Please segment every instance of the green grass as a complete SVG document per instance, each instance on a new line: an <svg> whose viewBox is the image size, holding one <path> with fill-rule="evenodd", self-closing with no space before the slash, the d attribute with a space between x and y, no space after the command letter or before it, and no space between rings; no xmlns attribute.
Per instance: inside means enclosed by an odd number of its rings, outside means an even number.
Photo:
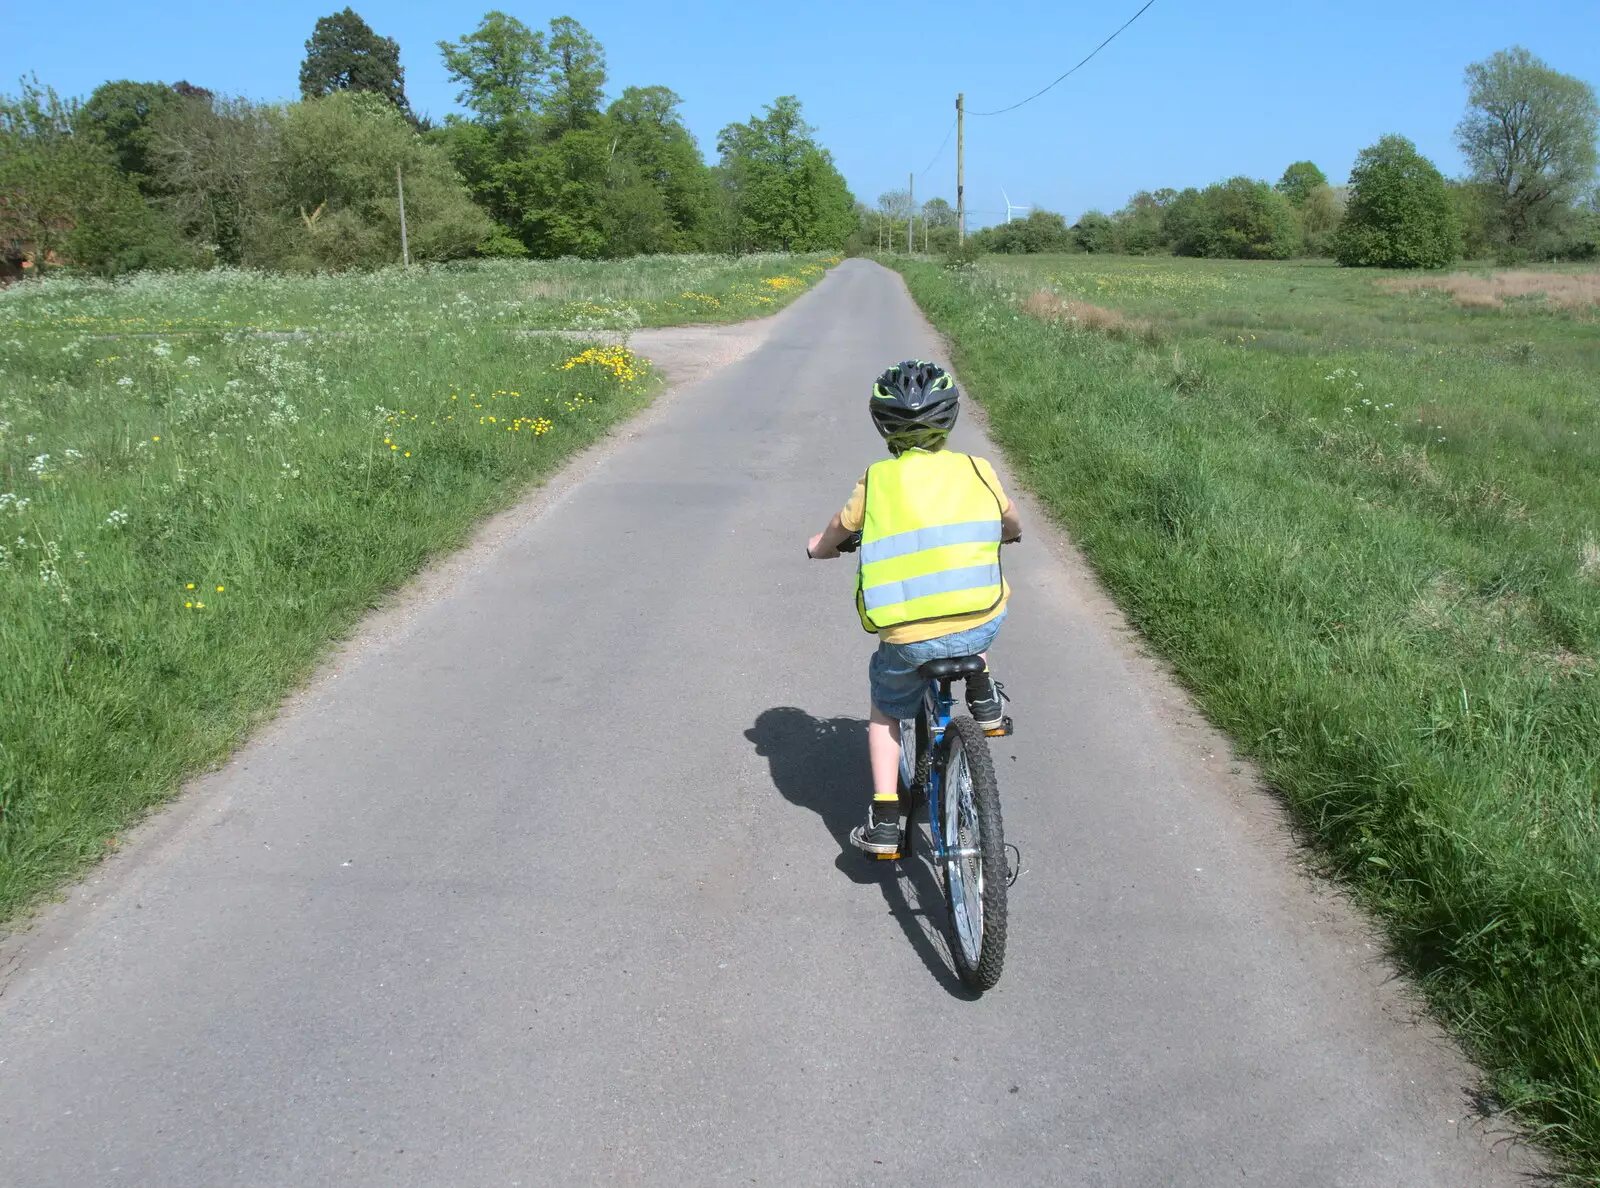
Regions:
<svg viewBox="0 0 1600 1188"><path fill-rule="evenodd" d="M1489 1070L1495 1092L1592 1183L1600 1176L1600 434L1600 329L1594 309L1557 309L1535 296L1496 310L1462 310L1446 294L1387 292L1374 274L1319 265L1085 258L988 259L974 270L902 262L912 293L953 344L954 361L1014 466L1073 535L1139 627L1281 792L1329 866L1374 907L1432 1004ZM1108 330L1029 315L1073 299L1116 311Z"/></svg>
<svg viewBox="0 0 1600 1188"><path fill-rule="evenodd" d="M649 400L649 369L624 350L521 329L726 319L774 310L816 281L827 262L818 257L759 257L736 262L693 257L610 264L493 264L355 276L291 278L231 272L136 278L126 283L35 281L0 292L0 923L104 853L141 812L174 793L185 776L226 756L357 619L432 557L464 541L473 524Z"/></svg>

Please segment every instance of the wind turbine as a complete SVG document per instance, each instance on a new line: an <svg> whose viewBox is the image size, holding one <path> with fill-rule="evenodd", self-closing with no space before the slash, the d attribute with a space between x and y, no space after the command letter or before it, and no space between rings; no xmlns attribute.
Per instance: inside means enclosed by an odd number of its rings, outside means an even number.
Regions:
<svg viewBox="0 0 1600 1188"><path fill-rule="evenodd" d="M1002 193L1006 206L1007 222L1012 222L1012 211L1027 212L1031 210L1031 206L1017 205L1011 204L1008 197L1002 187Z"/></svg>

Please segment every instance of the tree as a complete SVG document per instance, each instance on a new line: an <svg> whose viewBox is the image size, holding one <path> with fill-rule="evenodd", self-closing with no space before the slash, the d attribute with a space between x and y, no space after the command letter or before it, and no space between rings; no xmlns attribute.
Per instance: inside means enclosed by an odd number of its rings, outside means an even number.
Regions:
<svg viewBox="0 0 1600 1188"><path fill-rule="evenodd" d="M1286 196L1295 207L1301 207L1316 187L1328 185L1328 177L1312 162L1308 160L1293 163L1286 168L1275 189Z"/></svg>
<svg viewBox="0 0 1600 1188"><path fill-rule="evenodd" d="M73 101L62 101L53 89L25 80L18 96L0 96L0 245L32 261L37 275L63 260L108 276L142 266L178 266L185 262L180 246L157 222L133 182L118 170L112 149L103 138L74 130L81 121L81 108Z"/></svg>
<svg viewBox="0 0 1600 1188"><path fill-rule="evenodd" d="M476 30L454 43L441 41L438 45L451 80L463 85L455 98L475 112L482 121L495 128L527 120L535 110L540 99L539 86L548 65L543 36L516 19L496 10L486 14Z"/></svg>
<svg viewBox="0 0 1600 1188"><path fill-rule="evenodd" d="M1079 250L1089 253L1103 253L1115 251L1117 246L1117 230L1112 218L1097 210L1092 210L1085 213L1072 228L1073 243Z"/></svg>
<svg viewBox="0 0 1600 1188"><path fill-rule="evenodd" d="M347 90L377 94L388 101L401 115L411 118L410 107L404 91L404 71L399 62L399 45L394 39L378 36L353 9L347 7L341 11L318 19L311 38L305 42L306 55L300 68L299 77L302 99L312 99Z"/></svg>
<svg viewBox="0 0 1600 1188"><path fill-rule="evenodd" d="M923 204L921 214L930 230L954 228L957 222L957 213L943 197L935 197Z"/></svg>
<svg viewBox="0 0 1600 1188"><path fill-rule="evenodd" d="M909 232L910 223L915 211L914 201L910 192L905 189L894 189L881 194L878 199L877 207L883 226L885 249L893 251L896 244L901 244L901 250L910 251Z"/></svg>
<svg viewBox="0 0 1600 1188"><path fill-rule="evenodd" d="M1567 213L1583 188L1592 182L1596 165L1596 137L1600 114L1594 89L1585 82L1553 70L1520 46L1466 67L1470 109L1456 129L1457 141L1471 166L1473 179L1491 188L1494 198L1493 223L1502 240L1515 249L1530 250Z"/></svg>
<svg viewBox="0 0 1600 1188"><path fill-rule="evenodd" d="M1178 195L1170 188L1153 192L1141 191L1133 195L1126 206L1115 215L1117 249L1133 254L1149 254L1171 246L1164 227L1165 210Z"/></svg>
<svg viewBox="0 0 1600 1188"><path fill-rule="evenodd" d="M401 256L399 216L395 188L395 167L403 170L410 256L418 260L441 260L468 256L491 231L490 219L473 203L442 147L423 141L409 121L380 95L348 91L287 106L283 115L268 200L272 212L271 225L252 241L246 256L252 262L286 267L345 268L398 262Z"/></svg>
<svg viewBox="0 0 1600 1188"><path fill-rule="evenodd" d="M1190 188L1174 196L1163 210L1162 229L1176 254L1216 258L1287 259L1301 251L1302 235L1290 200L1266 183L1241 176L1208 186L1203 192Z"/></svg>
<svg viewBox="0 0 1600 1188"><path fill-rule="evenodd" d="M1322 256L1330 254L1333 237L1342 219L1347 195L1341 190L1323 184L1312 187L1296 209L1307 255Z"/></svg>
<svg viewBox="0 0 1600 1188"><path fill-rule="evenodd" d="M794 96L781 96L765 108L765 115L725 127L719 135L720 173L729 220L730 248L736 251L803 251L843 247L854 226L854 199L829 154L814 139L815 129L805 124L800 101Z"/></svg>
<svg viewBox="0 0 1600 1188"><path fill-rule="evenodd" d="M550 63L551 85L544 109L554 136L592 126L598 119L606 77L605 57L602 45L573 18L564 16L551 19L547 50Z"/></svg>
<svg viewBox="0 0 1600 1188"><path fill-rule="evenodd" d="M163 108L152 126L148 152L157 200L186 240L222 262L235 265L247 262L269 216L283 114L282 109L239 98L196 99Z"/></svg>
<svg viewBox="0 0 1600 1188"><path fill-rule="evenodd" d="M124 80L103 83L74 114L74 132L100 140L107 145L118 168L144 189L150 185L149 141L153 124L165 108L184 99L176 90L162 83L143 83Z"/></svg>
<svg viewBox="0 0 1600 1188"><path fill-rule="evenodd" d="M535 256L553 258L568 256L595 259L607 255L606 200L611 147L610 139L597 130L583 129L566 133L554 141L534 146L525 155L502 165L496 173L505 192L507 209L516 212L513 225Z"/></svg>
<svg viewBox="0 0 1600 1188"><path fill-rule="evenodd" d="M665 240L652 247L636 247L633 251L680 251L703 250L713 246L715 197L713 179L702 158L694 138L681 121L678 111L681 99L667 87L627 87L605 114L617 143L616 156L640 182L656 189L672 226ZM619 197L618 202L630 212L626 220L632 226L638 226L644 199ZM619 176L616 189L627 189L627 176Z"/></svg>
<svg viewBox="0 0 1600 1188"><path fill-rule="evenodd" d="M1006 222L984 229L971 237L983 251L1017 254L1028 253L1063 252L1070 250L1073 245L1072 236L1062 214L1036 208L1024 219Z"/></svg>
<svg viewBox="0 0 1600 1188"><path fill-rule="evenodd" d="M1453 202L1440 173L1405 137L1390 134L1361 152L1351 174L1351 193L1344 219L1333 241L1334 254L1340 265L1403 268L1434 268L1447 266L1459 255L1460 231Z"/></svg>

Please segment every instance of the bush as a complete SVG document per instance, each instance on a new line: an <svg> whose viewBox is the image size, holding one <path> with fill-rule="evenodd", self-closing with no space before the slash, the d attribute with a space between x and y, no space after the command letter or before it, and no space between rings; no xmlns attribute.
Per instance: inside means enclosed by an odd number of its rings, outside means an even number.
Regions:
<svg viewBox="0 0 1600 1188"><path fill-rule="evenodd" d="M1297 208L1304 245L1303 250L1309 256L1331 256L1333 238L1343 217L1345 194L1326 184L1320 184L1311 189Z"/></svg>
<svg viewBox="0 0 1600 1188"><path fill-rule="evenodd" d="M1084 214L1072 229L1074 244L1079 250L1090 253L1103 253L1117 250L1117 229L1112 219L1099 211L1093 210Z"/></svg>
<svg viewBox="0 0 1600 1188"><path fill-rule="evenodd" d="M1390 134L1361 153L1351 174L1352 192L1343 223L1334 239L1334 255L1341 265L1398 268L1443 268L1459 257L1460 227L1452 197L1440 172L1404 137Z"/></svg>
<svg viewBox="0 0 1600 1188"><path fill-rule="evenodd" d="M273 236L254 251L262 264L342 268L397 262L400 257L400 232L395 166L403 168L409 252L414 260L446 260L470 255L491 235L492 223L472 201L442 148L426 143L386 99L369 93L345 91L287 106L282 126L277 192L271 196L276 213Z"/></svg>
<svg viewBox="0 0 1600 1188"><path fill-rule="evenodd" d="M1266 259L1288 259L1299 252L1303 243L1300 228L1290 201L1266 183L1241 176L1208 186L1203 192L1190 188L1177 195L1166 208L1162 227L1177 254L1217 258Z"/></svg>
<svg viewBox="0 0 1600 1188"><path fill-rule="evenodd" d="M1062 214L1045 210L1034 210L1025 219L1003 223L984 229L972 237L984 251L1011 254L1023 254L1065 252L1073 250L1075 243Z"/></svg>

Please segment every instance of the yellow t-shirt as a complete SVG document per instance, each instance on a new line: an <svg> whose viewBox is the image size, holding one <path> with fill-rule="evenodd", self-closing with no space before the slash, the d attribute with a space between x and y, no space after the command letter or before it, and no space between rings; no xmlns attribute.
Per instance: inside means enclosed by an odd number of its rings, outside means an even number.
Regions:
<svg viewBox="0 0 1600 1188"><path fill-rule="evenodd" d="M998 604L989 610L888 627L880 630L879 639L892 644L914 643L970 629L994 619L1005 611L1010 592L1009 584L1003 582L1002 596ZM866 478L864 474L840 514L841 526L852 532L860 531L864 524ZM983 458L972 456L979 475L995 494L1001 508L1005 508L1009 501L990 462Z"/></svg>

